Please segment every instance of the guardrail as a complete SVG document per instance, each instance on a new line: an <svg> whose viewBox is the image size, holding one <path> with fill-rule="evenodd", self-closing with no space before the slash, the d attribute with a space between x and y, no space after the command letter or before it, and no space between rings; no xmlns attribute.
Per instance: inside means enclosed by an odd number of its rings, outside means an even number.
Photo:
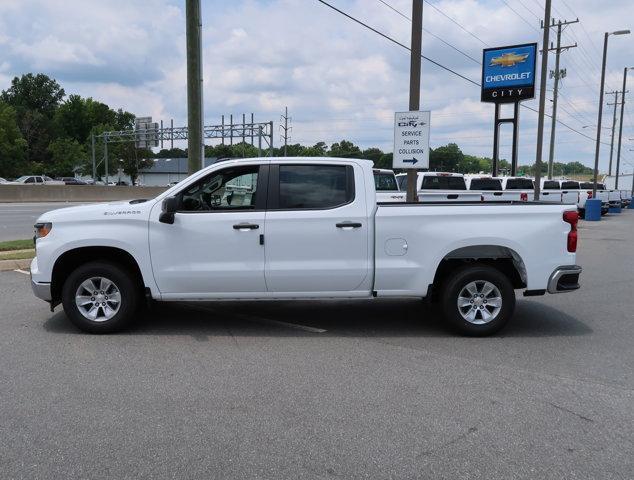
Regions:
<svg viewBox="0 0 634 480"><path fill-rule="evenodd" d="M168 187L111 186L87 185L0 185L0 203L35 202L96 202L148 198L153 198L165 191Z"/></svg>

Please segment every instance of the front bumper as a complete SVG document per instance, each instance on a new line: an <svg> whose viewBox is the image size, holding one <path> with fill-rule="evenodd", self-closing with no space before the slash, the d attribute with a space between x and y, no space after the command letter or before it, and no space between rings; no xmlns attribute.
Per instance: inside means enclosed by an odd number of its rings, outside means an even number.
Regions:
<svg viewBox="0 0 634 480"><path fill-rule="evenodd" d="M52 301L51 287L50 283L39 283L31 280L32 289L36 297L37 297L48 302Z"/></svg>
<svg viewBox="0 0 634 480"><path fill-rule="evenodd" d="M556 268L549 278L547 290L551 294L568 292L576 290L580 288L579 281L579 277L582 271L582 267L577 265L569 265L565 266L560 266Z"/></svg>
<svg viewBox="0 0 634 480"><path fill-rule="evenodd" d="M38 282L33 279L34 272L37 275L39 272L37 260L37 257L34 257L31 263L30 270L31 286L35 296L39 298L48 302L52 301L51 285L50 282Z"/></svg>

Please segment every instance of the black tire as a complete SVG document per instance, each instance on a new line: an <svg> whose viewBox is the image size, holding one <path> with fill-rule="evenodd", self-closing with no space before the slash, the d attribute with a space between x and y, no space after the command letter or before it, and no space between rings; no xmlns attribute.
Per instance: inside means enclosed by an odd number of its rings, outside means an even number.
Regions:
<svg viewBox="0 0 634 480"><path fill-rule="evenodd" d="M450 275L444 283L441 295L441 306L445 319L453 329L466 336L484 336L494 334L504 327L512 315L515 307L515 294L513 286L509 278L498 270L487 265L479 264L474 264L459 269ZM496 287L500 294L501 306L492 320L479 324L471 322L464 318L458 306L458 299L466 287L474 282L480 288L484 290L484 282L488 282ZM490 303L487 305L474 306L475 322L484 322L484 314L476 311L481 307L489 315L497 310ZM472 307L467 306L462 309L469 313ZM484 302L485 298L481 300L476 299L477 302Z"/></svg>
<svg viewBox="0 0 634 480"><path fill-rule="evenodd" d="M117 264L104 261L100 262L90 262L79 267L70 274L64 283L62 290L62 302L66 315L73 324L83 331L98 334L116 332L128 326L134 319L140 305L141 289L133 274ZM96 277L101 277L113 282L120 297L118 311L109 319L104 319L105 309L98 310L102 315L99 321L89 319L83 315L76 303L76 294L82 283ZM86 309L92 307L88 305Z"/></svg>

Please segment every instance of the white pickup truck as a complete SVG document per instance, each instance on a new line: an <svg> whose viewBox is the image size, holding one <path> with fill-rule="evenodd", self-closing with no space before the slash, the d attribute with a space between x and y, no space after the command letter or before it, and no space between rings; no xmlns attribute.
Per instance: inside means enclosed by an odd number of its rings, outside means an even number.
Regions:
<svg viewBox="0 0 634 480"><path fill-rule="evenodd" d="M260 158L219 162L198 172L153 199L72 207L44 213L36 222L36 255L31 264L32 287L36 296L49 302L52 308L61 303L73 324L86 331L97 333L116 331L131 322L144 297L159 301L207 301L217 299L266 299L426 297L440 302L446 321L465 335L487 335L499 330L513 314L516 288L528 296L577 290L581 267L576 265L577 211L563 205L531 204L471 203L421 204L377 203L372 163L366 160L322 158Z"/></svg>
<svg viewBox="0 0 634 480"><path fill-rule="evenodd" d="M417 177L417 184L418 200L421 202L452 202L475 201L481 201L482 197L479 192L471 192L467 190L465 179L463 174L443 172L418 172ZM401 191L407 192L407 174L400 174L396 176Z"/></svg>

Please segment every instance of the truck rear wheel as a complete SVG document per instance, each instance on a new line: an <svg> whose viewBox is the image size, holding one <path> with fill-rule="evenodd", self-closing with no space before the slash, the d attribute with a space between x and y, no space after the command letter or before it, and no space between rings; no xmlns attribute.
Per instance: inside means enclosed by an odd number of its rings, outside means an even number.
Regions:
<svg viewBox="0 0 634 480"><path fill-rule="evenodd" d="M484 336L493 334L504 327L513 313L515 305L515 295L513 286L509 278L498 270L487 265L472 265L460 269L451 275L446 281L443 289L441 302L444 316L451 326L463 335L474 336Z"/></svg>
<svg viewBox="0 0 634 480"><path fill-rule="evenodd" d="M139 289L130 273L116 264L104 262L91 262L77 268L67 278L62 289L62 303L66 314L73 324L82 330L91 333L111 333L122 329L132 321L139 305Z"/></svg>

